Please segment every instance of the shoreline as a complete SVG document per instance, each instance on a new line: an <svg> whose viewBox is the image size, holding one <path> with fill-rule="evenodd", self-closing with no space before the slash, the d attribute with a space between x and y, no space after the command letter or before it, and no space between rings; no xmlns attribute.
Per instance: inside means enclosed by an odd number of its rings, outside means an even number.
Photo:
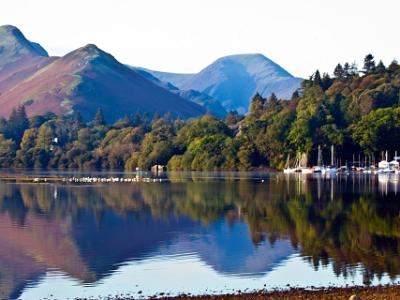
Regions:
<svg viewBox="0 0 400 300"><path fill-rule="evenodd" d="M184 294L176 296L165 296L165 293L159 293L159 294L147 297L141 297L138 299L151 299L174 300L185 300L183 299L193 300L197 299L202 300L254 300L252 299L259 300L263 299L272 300L295 300L297 299L318 300L391 300L400 299L400 284L386 284L388 285L368 286L336 287L316 288L290 288L286 290L279 289L273 290L263 290L251 292L246 292L234 294L204 295L196 295ZM137 298L129 296L116 296L114 297L108 297L105 299L113 300L132 300ZM86 298L77 298L74 300L86 300ZM101 297L97 299L104 299Z"/></svg>

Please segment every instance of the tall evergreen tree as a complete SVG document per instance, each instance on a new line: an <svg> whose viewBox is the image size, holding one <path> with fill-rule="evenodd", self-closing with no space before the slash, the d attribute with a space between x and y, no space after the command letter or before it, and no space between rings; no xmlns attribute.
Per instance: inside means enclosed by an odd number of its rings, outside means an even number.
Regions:
<svg viewBox="0 0 400 300"><path fill-rule="evenodd" d="M355 76L359 74L358 67L356 63L354 62L350 64L349 73L350 76Z"/></svg>
<svg viewBox="0 0 400 300"><path fill-rule="evenodd" d="M335 67L334 72L334 76L339 79L341 80L344 79L345 75L344 69L343 68L341 64L340 63Z"/></svg>
<svg viewBox="0 0 400 300"><path fill-rule="evenodd" d="M352 76L351 71L351 67L349 63L347 61L344 65L343 69L344 73L344 77L347 78L351 77Z"/></svg>
<svg viewBox="0 0 400 300"><path fill-rule="evenodd" d="M29 126L29 121L26 114L25 107L22 105L15 108L13 109L8 122L8 126L7 135L8 137L13 139L18 146L19 144L25 131Z"/></svg>
<svg viewBox="0 0 400 300"><path fill-rule="evenodd" d="M324 91L328 89L331 85L332 84L332 80L329 75L328 73L324 73L321 81L321 86Z"/></svg>
<svg viewBox="0 0 400 300"><path fill-rule="evenodd" d="M320 86L321 88L322 84L322 81L321 76L319 70L315 70L317 71L314 73L313 80L313 84L316 86Z"/></svg>
<svg viewBox="0 0 400 300"><path fill-rule="evenodd" d="M386 70L386 68L381 59L376 67L376 71L380 74L383 74Z"/></svg>
<svg viewBox="0 0 400 300"><path fill-rule="evenodd" d="M365 56L364 61L364 68L363 72L366 74L368 74L374 71L375 69L375 65L374 56L371 54L369 54Z"/></svg>

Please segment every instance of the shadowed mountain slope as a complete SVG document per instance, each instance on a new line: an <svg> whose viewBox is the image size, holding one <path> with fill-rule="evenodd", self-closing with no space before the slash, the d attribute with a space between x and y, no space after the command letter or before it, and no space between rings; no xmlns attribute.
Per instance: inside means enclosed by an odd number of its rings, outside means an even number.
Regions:
<svg viewBox="0 0 400 300"><path fill-rule="evenodd" d="M216 116L222 117L226 116L227 112L224 108L219 101L204 93L199 92L194 90L182 90L178 88L169 82L162 81L149 72L144 69L138 68L132 68L135 70L141 75L147 79L168 90L173 93L174 93L185 99L189 100L202 106L210 113Z"/></svg>

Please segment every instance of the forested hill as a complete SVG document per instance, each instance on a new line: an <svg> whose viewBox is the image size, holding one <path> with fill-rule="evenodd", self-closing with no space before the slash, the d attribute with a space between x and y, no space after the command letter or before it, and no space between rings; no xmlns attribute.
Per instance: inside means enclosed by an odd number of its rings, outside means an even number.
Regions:
<svg viewBox="0 0 400 300"><path fill-rule="evenodd" d="M84 123L78 114L71 116L57 116L50 114L27 119L23 106L13 112L9 120L0 119L0 167L98 168L121 168L132 169L136 167L147 169L156 164L168 164L170 169L199 170L246 170L265 167L282 168L288 154L293 157L300 152L308 154L311 163L315 162L318 146L322 147L327 162L330 145L335 145L338 158L344 161L357 157L374 156L379 159L382 151L388 151L391 156L400 148L400 66L395 60L387 67L380 62L376 64L372 55L367 55L362 70L347 63L337 65L332 76L315 72L309 79L302 82L302 88L293 94L291 100L280 100L273 94L267 99L257 95L252 98L249 112L245 117L232 112L223 120L210 116L185 121L164 117L142 115L128 116L112 124L107 123L100 109L92 122Z"/></svg>

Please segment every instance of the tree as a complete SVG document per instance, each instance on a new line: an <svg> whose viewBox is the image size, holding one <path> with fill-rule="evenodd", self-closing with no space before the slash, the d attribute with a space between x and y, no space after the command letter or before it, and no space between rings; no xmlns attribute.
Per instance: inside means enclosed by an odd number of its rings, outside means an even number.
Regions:
<svg viewBox="0 0 400 300"><path fill-rule="evenodd" d="M22 105L15 108L13 109L8 122L8 137L13 139L17 145L18 144L19 144L22 138L24 132L29 126L29 121L26 114L25 107Z"/></svg>
<svg viewBox="0 0 400 300"><path fill-rule="evenodd" d="M351 71L350 73L351 68L350 64L347 62L346 62L343 67L344 74L345 78L349 78L351 75Z"/></svg>
<svg viewBox="0 0 400 300"><path fill-rule="evenodd" d="M386 69L386 68L383 62L382 61L381 59L376 67L376 71L377 73L382 75L383 74L385 73Z"/></svg>
<svg viewBox="0 0 400 300"><path fill-rule="evenodd" d="M341 80L345 78L345 72L341 64L340 63L335 67L334 71L334 75L336 78Z"/></svg>
<svg viewBox="0 0 400 300"><path fill-rule="evenodd" d="M46 123L40 127L38 131L38 135L36 141L36 148L41 149L47 152L51 150L52 143L54 138L54 134L52 128Z"/></svg>
<svg viewBox="0 0 400 300"><path fill-rule="evenodd" d="M397 151L400 147L400 108L392 109L394 108L384 108L382 109L378 109L363 117L359 122L352 126L352 136L356 143L367 153L371 154L375 152L387 150L392 151Z"/></svg>
<svg viewBox="0 0 400 300"><path fill-rule="evenodd" d="M400 67L397 61L397 60L394 59L389 66L388 69L391 72L397 72L395 71L399 70Z"/></svg>
<svg viewBox="0 0 400 300"><path fill-rule="evenodd" d="M322 81L321 76L319 70L315 70L317 71L314 73L313 80L313 84L316 86L320 86L321 88L322 84Z"/></svg>
<svg viewBox="0 0 400 300"><path fill-rule="evenodd" d="M238 122L242 120L242 119L241 115L240 117L237 111L236 110L234 111L230 111L225 118L225 120L224 120L227 125L230 126L236 125Z"/></svg>
<svg viewBox="0 0 400 300"><path fill-rule="evenodd" d="M364 73L367 74L368 74L374 71L375 69L375 65L374 56L371 54L369 54L365 56L364 61Z"/></svg>
<svg viewBox="0 0 400 300"><path fill-rule="evenodd" d="M16 155L18 162L17 164L22 166L25 167L31 167L34 165L33 156L33 150L36 144L36 140L38 132L37 128L32 128L25 130L24 134L22 138L20 146L20 150L17 151Z"/></svg>
<svg viewBox="0 0 400 300"><path fill-rule="evenodd" d="M354 76L359 74L358 67L356 63L354 62L350 65L349 74L350 76Z"/></svg>
<svg viewBox="0 0 400 300"><path fill-rule="evenodd" d="M15 152L16 148L15 143L12 139L6 139L1 133L0 136L0 166L5 167L11 167L13 164L13 160L15 156Z"/></svg>
<svg viewBox="0 0 400 300"><path fill-rule="evenodd" d="M250 105L250 114L254 114L258 116L260 116L262 113L263 112L266 101L266 99L262 97L259 93L256 93L252 99Z"/></svg>
<svg viewBox="0 0 400 300"><path fill-rule="evenodd" d="M328 89L331 85L332 84L332 80L329 75L328 73L324 73L321 81L321 86L324 91Z"/></svg>
<svg viewBox="0 0 400 300"><path fill-rule="evenodd" d="M299 98L300 96L299 91L297 90L295 90L292 95L291 98L291 100L295 100Z"/></svg>
<svg viewBox="0 0 400 300"><path fill-rule="evenodd" d="M257 155L256 148L254 144L248 141L246 141L241 145L237 154L238 160L239 162L238 169L244 171L250 170L254 164L256 160Z"/></svg>
<svg viewBox="0 0 400 300"><path fill-rule="evenodd" d="M226 145L226 141L227 137L221 134L214 135L206 136L198 138L191 142L186 152L182 158L182 168L190 170L218 170L222 168L224 164L227 157L223 154Z"/></svg>
<svg viewBox="0 0 400 300"><path fill-rule="evenodd" d="M104 117L103 110L100 108L98 108L94 119L94 126L102 126L106 125L106 122Z"/></svg>
<svg viewBox="0 0 400 300"><path fill-rule="evenodd" d="M273 108L277 105L278 101L278 99L274 92L273 91L268 99L268 102L267 103L269 108Z"/></svg>

